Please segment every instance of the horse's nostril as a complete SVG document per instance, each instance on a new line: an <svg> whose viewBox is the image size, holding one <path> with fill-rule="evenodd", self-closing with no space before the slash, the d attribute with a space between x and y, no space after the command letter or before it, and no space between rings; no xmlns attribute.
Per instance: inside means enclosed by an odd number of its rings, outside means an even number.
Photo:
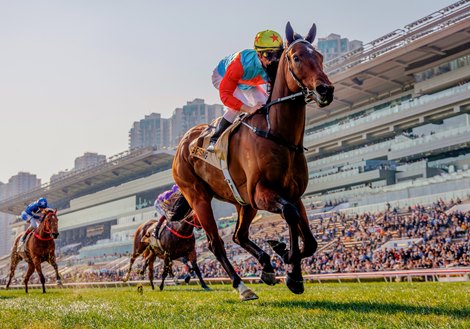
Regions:
<svg viewBox="0 0 470 329"><path fill-rule="evenodd" d="M325 95L327 93L328 89L328 88L325 84L321 84L316 87L316 91L321 95Z"/></svg>

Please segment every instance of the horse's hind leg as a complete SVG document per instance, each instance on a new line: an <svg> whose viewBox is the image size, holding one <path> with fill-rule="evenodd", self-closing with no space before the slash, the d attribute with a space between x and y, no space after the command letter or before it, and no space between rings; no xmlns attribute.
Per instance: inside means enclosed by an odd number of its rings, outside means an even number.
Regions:
<svg viewBox="0 0 470 329"><path fill-rule="evenodd" d="M41 265L41 261L39 259L35 259L34 261L33 259L35 269L39 276L42 287L43 293L46 293L45 284L45 277L42 271Z"/></svg>
<svg viewBox="0 0 470 329"><path fill-rule="evenodd" d="M8 281L6 287L6 289L9 289L9 287L14 276L16 268L18 264L21 259L20 257L16 255L16 250L14 250L11 259L10 268L10 272Z"/></svg>
<svg viewBox="0 0 470 329"><path fill-rule="evenodd" d="M124 281L122 282L127 282L129 280L131 272L132 267L135 261L138 256L133 253L133 255L131 257L129 266L128 270L126 274L122 280Z"/></svg>
<svg viewBox="0 0 470 329"><path fill-rule="evenodd" d="M239 293L241 300L245 301L258 299L258 297L250 288L246 287L239 276L235 271L228 259L226 251L224 246L224 242L220 236L211 208L210 202L204 200L194 204L193 202L192 207L198 216L199 220L203 227L206 233L207 239L209 243L209 248L226 271L232 281L232 285Z"/></svg>
<svg viewBox="0 0 470 329"><path fill-rule="evenodd" d="M28 263L28 268L24 278L25 292L28 293L28 283L31 276L34 273L35 267L33 263Z"/></svg>
<svg viewBox="0 0 470 329"><path fill-rule="evenodd" d="M276 285L276 279L273 267L272 266L270 256L259 247L255 243L249 239L249 228L255 215L256 215L257 210L250 207L240 207L238 214L238 219L233 237L233 241L238 244L246 250L252 255L256 258L263 267L261 278L262 281L269 285Z"/></svg>

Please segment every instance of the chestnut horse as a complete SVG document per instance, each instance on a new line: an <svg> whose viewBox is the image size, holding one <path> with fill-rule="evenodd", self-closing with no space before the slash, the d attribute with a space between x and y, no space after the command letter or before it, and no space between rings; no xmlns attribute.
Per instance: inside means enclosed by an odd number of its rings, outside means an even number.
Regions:
<svg viewBox="0 0 470 329"><path fill-rule="evenodd" d="M28 282L35 269L38 274L42 287L43 293L45 293L45 278L42 272L41 263L47 261L55 269L57 285L62 286L61 278L58 271L58 267L56 262L55 249L55 244L54 240L59 236L58 225L57 210L48 208L44 210L42 219L38 227L26 241L24 248L24 252L18 252L18 244L24 232L16 237L14 244L12 248L9 279L5 289L8 289L18 264L22 259L28 263L28 269L24 278L25 292L28 293Z"/></svg>
<svg viewBox="0 0 470 329"><path fill-rule="evenodd" d="M203 289L210 290L204 281L197 263L197 257L195 247L195 238L193 232L194 227L196 227L194 215L188 215L180 221L167 221L163 226L159 238L158 244L154 247L148 242L142 241L148 229L158 220L151 219L139 225L134 235L134 239L133 252L131 256L129 268L127 273L123 280L125 282L129 279L133 263L141 254L145 259L143 268L140 273L144 275L147 265L149 270L148 275L152 289L154 289L153 279L154 275L154 263L157 256L164 261L164 267L160 286L160 290L163 290L165 277L170 273L172 277L172 261L181 258L184 263L190 262L190 271L196 274ZM189 282L190 276L188 276L186 282Z"/></svg>
<svg viewBox="0 0 470 329"><path fill-rule="evenodd" d="M239 292L242 301L259 298L252 290L246 287L228 260L223 241L220 237L211 207L212 197L234 204L238 212L238 219L233 237L233 241L245 249L259 261L263 268L261 279L266 283L273 286L276 282L275 273L270 261L270 256L249 239L249 229L258 209L281 214L289 226L290 249L282 242L270 241L273 248L291 268L286 277L286 284L291 291L298 294L303 293L304 289L301 271L301 258L313 256L318 244L309 228L307 216L301 198L308 184L308 173L303 144L306 116L306 104L314 100L320 108L332 103L334 88L323 70L322 55L311 46L317 31L314 23L305 39L293 31L289 22L286 28L286 46L281 57L271 95L272 101L254 113L244 117L241 124L229 141L228 164L229 173L244 203L239 203L235 198L221 170L198 158L191 155L190 144L193 140L198 139L198 145L202 146L201 133L207 133L208 125L198 125L189 130L183 137L178 146L173 163L173 177L191 207L197 214L208 238L209 247L230 277L234 288ZM299 235L303 243L299 244Z"/></svg>

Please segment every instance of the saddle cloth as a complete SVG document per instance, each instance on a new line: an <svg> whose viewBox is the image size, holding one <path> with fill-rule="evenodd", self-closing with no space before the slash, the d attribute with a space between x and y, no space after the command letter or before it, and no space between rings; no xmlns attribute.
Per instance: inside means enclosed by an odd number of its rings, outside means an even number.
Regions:
<svg viewBox="0 0 470 329"><path fill-rule="evenodd" d="M231 134L238 128L242 121L238 119L225 130L218 139L215 145L215 152L208 152L207 149L210 143L210 139L216 130L211 128L217 125L221 118L217 118L204 132L202 132L200 137L192 141L189 146L191 155L200 159L221 170L223 170L222 159L226 164L228 157L228 153L229 139Z"/></svg>

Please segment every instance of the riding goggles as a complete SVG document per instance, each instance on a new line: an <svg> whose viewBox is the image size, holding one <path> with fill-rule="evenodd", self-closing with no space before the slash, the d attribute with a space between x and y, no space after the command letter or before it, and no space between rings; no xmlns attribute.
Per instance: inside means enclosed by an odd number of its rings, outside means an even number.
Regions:
<svg viewBox="0 0 470 329"><path fill-rule="evenodd" d="M266 51L262 53L262 55L263 57L270 61L279 61L281 55L281 51Z"/></svg>

